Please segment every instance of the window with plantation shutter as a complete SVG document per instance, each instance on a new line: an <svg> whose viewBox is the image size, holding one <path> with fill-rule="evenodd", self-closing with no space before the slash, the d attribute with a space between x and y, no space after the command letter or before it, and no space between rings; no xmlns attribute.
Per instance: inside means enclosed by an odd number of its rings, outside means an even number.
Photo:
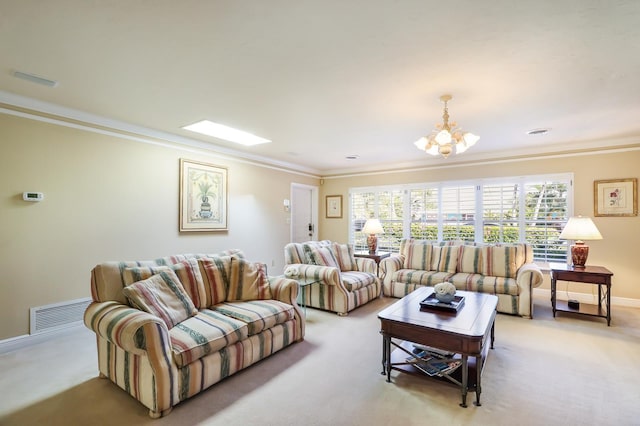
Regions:
<svg viewBox="0 0 640 426"><path fill-rule="evenodd" d="M471 182L450 182L415 184L369 188L351 188L350 193L350 211L351 223L349 240L360 250L366 250L366 236L361 231L367 218L376 217L382 222L385 233L379 236L378 250L398 252L401 239L408 238L438 241L459 240L480 243L506 243L527 242L533 246L535 260L559 262L567 261L568 242L557 238L571 214L572 174L531 176L494 179L481 179Z"/></svg>
<svg viewBox="0 0 640 426"><path fill-rule="evenodd" d="M438 229L439 207L438 196L439 192L437 187L432 188L417 188L409 190L410 196L410 237L416 239L431 240L435 241L438 240Z"/></svg>
<svg viewBox="0 0 640 426"><path fill-rule="evenodd" d="M455 186L442 188L441 193L440 215L443 219L442 234L442 241L461 240L471 242L475 242L475 213L476 209L475 200L475 186L471 185Z"/></svg>

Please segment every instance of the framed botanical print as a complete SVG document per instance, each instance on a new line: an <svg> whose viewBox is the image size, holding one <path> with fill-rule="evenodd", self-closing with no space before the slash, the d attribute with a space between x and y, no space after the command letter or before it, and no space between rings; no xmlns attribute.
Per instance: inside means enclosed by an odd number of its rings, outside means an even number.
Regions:
<svg viewBox="0 0 640 426"><path fill-rule="evenodd" d="M327 195L326 198L326 218L342 218L342 195Z"/></svg>
<svg viewBox="0 0 640 426"><path fill-rule="evenodd" d="M637 178L629 178L627 179L600 180L594 181L594 216L638 216L637 186Z"/></svg>
<svg viewBox="0 0 640 426"><path fill-rule="evenodd" d="M198 231L227 231L227 206L228 202L227 181L227 168L200 162L180 159L179 232Z"/></svg>

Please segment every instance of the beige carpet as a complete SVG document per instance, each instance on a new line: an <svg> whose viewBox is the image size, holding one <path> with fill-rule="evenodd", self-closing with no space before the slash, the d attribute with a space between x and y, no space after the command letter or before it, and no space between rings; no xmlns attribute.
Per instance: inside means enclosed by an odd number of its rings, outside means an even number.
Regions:
<svg viewBox="0 0 640 426"><path fill-rule="evenodd" d="M97 378L95 344L92 332L79 328L52 342L43 343L0 356L0 425L7 425L210 425L511 425L640 425L640 309L614 307L612 327L607 327L604 319L580 318L566 314L553 318L548 300L536 300L534 321L498 314L495 348L490 354L483 378L482 407L459 408L459 390L452 385L395 372L389 384L381 374L381 340L376 313L396 299L379 299L343 317L310 308L305 341L286 349L177 406L168 417L153 421L148 416L148 410L107 380Z"/></svg>

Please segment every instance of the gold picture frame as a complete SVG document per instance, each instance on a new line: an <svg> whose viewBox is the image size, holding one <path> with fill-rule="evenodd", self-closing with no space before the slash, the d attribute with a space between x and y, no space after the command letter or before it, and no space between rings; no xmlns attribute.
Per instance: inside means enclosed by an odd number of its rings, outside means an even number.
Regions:
<svg viewBox="0 0 640 426"><path fill-rule="evenodd" d="M227 168L200 162L180 159L179 232L200 232L227 231L227 220L228 200L227 181L228 173Z"/></svg>
<svg viewBox="0 0 640 426"><path fill-rule="evenodd" d="M594 181L594 216L638 216L638 211L637 178L602 180Z"/></svg>
<svg viewBox="0 0 640 426"><path fill-rule="evenodd" d="M342 195L327 195L326 198L326 218L342 218Z"/></svg>

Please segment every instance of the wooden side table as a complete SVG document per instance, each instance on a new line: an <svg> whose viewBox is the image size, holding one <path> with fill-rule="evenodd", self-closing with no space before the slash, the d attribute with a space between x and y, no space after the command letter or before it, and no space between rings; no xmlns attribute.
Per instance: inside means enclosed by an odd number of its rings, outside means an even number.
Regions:
<svg viewBox="0 0 640 426"><path fill-rule="evenodd" d="M565 264L551 263L551 300L554 318L557 311L574 313L584 315L607 318L607 325L610 326L611 316L611 278L614 274L603 266L587 266L583 268L576 268ZM558 280L584 283L589 284L594 284L598 286L598 305L580 303L578 308L569 307L567 302L563 301L557 301L556 283Z"/></svg>
<svg viewBox="0 0 640 426"><path fill-rule="evenodd" d="M363 252L355 252L354 255L355 257L368 258L372 259L376 262L377 268L376 276L380 277L379 276L379 265L381 260L390 256L392 254L389 252L379 252L374 254L370 254L368 253L370 252L367 251Z"/></svg>

